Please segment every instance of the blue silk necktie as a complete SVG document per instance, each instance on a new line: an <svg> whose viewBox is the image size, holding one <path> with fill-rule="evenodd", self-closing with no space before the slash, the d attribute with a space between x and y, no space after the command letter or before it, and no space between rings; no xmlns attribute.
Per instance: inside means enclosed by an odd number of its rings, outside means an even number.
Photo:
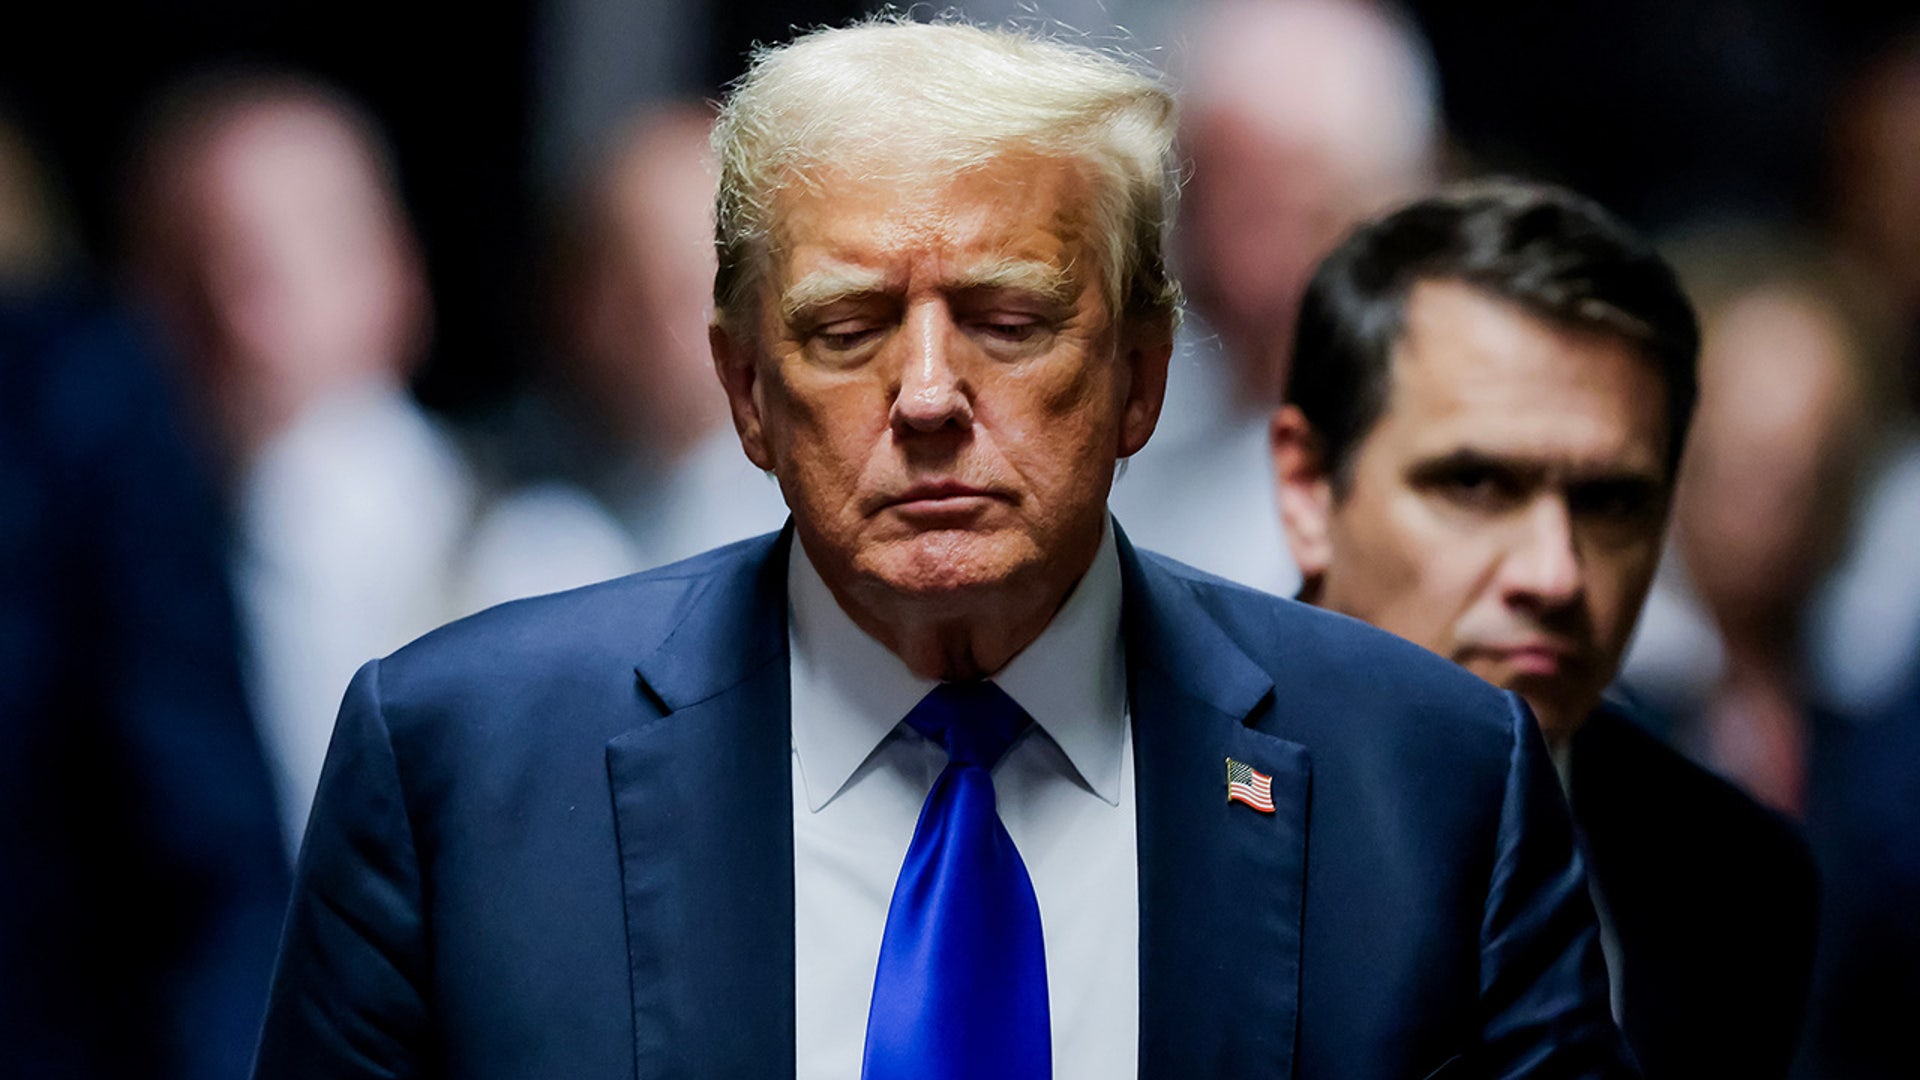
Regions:
<svg viewBox="0 0 1920 1080"><path fill-rule="evenodd" d="M1032 720L992 682L941 683L906 718L908 725L946 748L950 759L924 804L890 903L871 1002L862 1076L866 1080L1045 1080L1052 1074L1045 959L1037 900L1028 873L997 812L990 770Z"/></svg>

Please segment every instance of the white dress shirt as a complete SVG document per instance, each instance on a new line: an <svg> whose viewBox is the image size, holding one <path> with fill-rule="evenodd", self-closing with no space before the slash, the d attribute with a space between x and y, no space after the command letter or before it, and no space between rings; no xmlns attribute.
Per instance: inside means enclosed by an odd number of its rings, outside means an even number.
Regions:
<svg viewBox="0 0 1920 1080"><path fill-rule="evenodd" d="M1109 1080L1138 1074L1138 896L1133 765L1120 625L1121 580L1115 543L1110 525L1090 569L1043 633L992 679L1036 721L993 770L998 812L1024 861L1036 891L1045 943L1054 1070L1057 1080ZM790 557L789 582L796 928L796 1061L799 1080L847 1080L860 1074L871 993L891 895L922 806L947 760L945 752L902 722L933 685L860 629L842 611L796 540Z"/></svg>

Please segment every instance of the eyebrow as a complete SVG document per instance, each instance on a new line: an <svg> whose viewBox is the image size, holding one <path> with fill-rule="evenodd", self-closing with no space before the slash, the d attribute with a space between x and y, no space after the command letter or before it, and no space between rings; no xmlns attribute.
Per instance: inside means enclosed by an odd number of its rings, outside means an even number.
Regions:
<svg viewBox="0 0 1920 1080"><path fill-rule="evenodd" d="M782 319L789 324L797 322L805 315L843 301L880 294L885 291L888 281L887 276L878 272L849 269L832 269L811 273L788 286L779 297L778 306Z"/></svg>
<svg viewBox="0 0 1920 1080"><path fill-rule="evenodd" d="M1070 307L1079 295L1075 282L1068 269L1032 260L1006 258L989 260L969 267L943 285L950 292L1016 291L1035 295L1054 307ZM779 297L778 308L783 320L792 325L807 315L841 302L876 296L888 291L890 277L879 272L845 268L816 271L789 285Z"/></svg>
<svg viewBox="0 0 1920 1080"><path fill-rule="evenodd" d="M1053 306L1068 307L1078 298L1079 290L1068 268L1031 260L1002 258L969 267L949 286L957 291L987 291L1002 290L1024 292L1041 298Z"/></svg>
<svg viewBox="0 0 1920 1080"><path fill-rule="evenodd" d="M1501 474L1529 483L1537 483L1551 476L1573 485L1600 483L1646 484L1657 490L1665 489L1668 485L1656 466L1644 469L1629 465L1625 466L1590 467L1576 464L1569 469L1525 455L1507 455L1462 447L1436 456L1418 459L1409 466L1408 473L1418 480L1434 480L1460 471L1481 470Z"/></svg>

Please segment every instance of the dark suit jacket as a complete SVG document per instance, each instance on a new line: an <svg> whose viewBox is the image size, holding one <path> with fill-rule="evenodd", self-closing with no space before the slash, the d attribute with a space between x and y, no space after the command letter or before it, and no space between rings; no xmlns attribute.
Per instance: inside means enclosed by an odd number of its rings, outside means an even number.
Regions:
<svg viewBox="0 0 1920 1080"><path fill-rule="evenodd" d="M86 290L0 300L0 1078L237 1080L248 1072L287 894L289 875L269 773L245 704L215 496L178 426L157 359L133 323Z"/></svg>
<svg viewBox="0 0 1920 1080"><path fill-rule="evenodd" d="M1620 945L1621 1028L1650 1080L1718 1076L1760 1079L1786 1076L1806 1008L1814 951L1818 891L1812 855L1796 828L1723 780L1692 763L1609 704L1594 714L1575 736L1570 757L1571 806L1600 898Z"/></svg>
<svg viewBox="0 0 1920 1080"><path fill-rule="evenodd" d="M258 1062L259 1077L766 1077L793 1073L793 900L784 538L762 537L644 575L495 609L444 629L361 671L348 692L309 830ZM1122 540L1123 605L1138 794L1142 1077L1612 1076L1620 1067L1589 899L1556 780L1525 706L1426 652L1353 621L1238 587L1133 549ZM1272 774L1277 811L1269 816L1224 798L1228 756Z"/></svg>
<svg viewBox="0 0 1920 1080"><path fill-rule="evenodd" d="M1916 656L1903 693L1867 715L1849 715L1817 711L1810 717L1812 740L1806 808L1807 831L1824 884L1814 991L1806 1037L1793 1075L1811 1080L1905 1080L1920 1072L1920 1054L1912 1035L1914 1017L1920 1014L1920 656Z"/></svg>

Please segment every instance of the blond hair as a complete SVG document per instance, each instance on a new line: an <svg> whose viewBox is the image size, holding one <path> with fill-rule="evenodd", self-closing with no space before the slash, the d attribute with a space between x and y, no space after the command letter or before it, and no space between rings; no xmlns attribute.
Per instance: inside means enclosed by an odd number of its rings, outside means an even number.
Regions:
<svg viewBox="0 0 1920 1080"><path fill-rule="evenodd" d="M792 185L818 186L828 168L837 176L913 182L974 169L1019 152L1085 163L1095 179L1093 231L1110 310L1120 317L1171 316L1178 306L1179 290L1165 265L1165 235L1175 189L1171 171L1174 100L1158 79L1115 55L1022 30L986 28L949 20L928 24L887 18L811 32L784 46L760 49L724 104L713 137L721 172L716 214L715 316L729 331L751 336L758 292L775 241L777 194Z"/></svg>

